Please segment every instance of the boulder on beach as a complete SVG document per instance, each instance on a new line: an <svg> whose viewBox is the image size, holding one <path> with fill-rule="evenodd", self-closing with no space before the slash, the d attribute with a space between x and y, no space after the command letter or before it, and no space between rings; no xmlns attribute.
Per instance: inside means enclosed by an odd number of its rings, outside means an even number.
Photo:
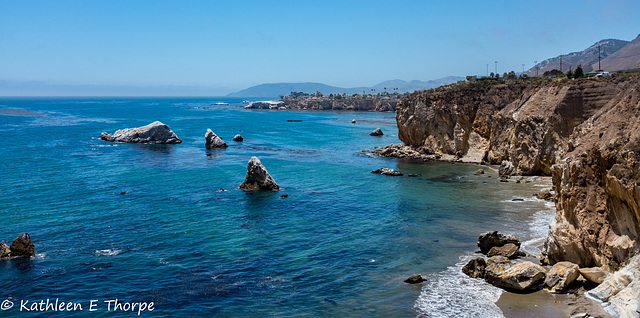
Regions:
<svg viewBox="0 0 640 318"><path fill-rule="evenodd" d="M11 256L35 256L34 245L28 233L24 233L15 238L10 247L11 252Z"/></svg>
<svg viewBox="0 0 640 318"><path fill-rule="evenodd" d="M243 137L239 134L236 134L232 139L232 141L238 142L242 142L243 141Z"/></svg>
<svg viewBox="0 0 640 318"><path fill-rule="evenodd" d="M245 181L240 185L240 189L251 190L278 190L279 187L258 158L254 156L248 161L247 167L247 171Z"/></svg>
<svg viewBox="0 0 640 318"><path fill-rule="evenodd" d="M594 267L590 268L580 268L579 271L582 276L587 280L594 283L599 284L600 284L608 277L609 273L601 268L597 267Z"/></svg>
<svg viewBox="0 0 640 318"><path fill-rule="evenodd" d="M415 284L424 282L426 280L419 274L411 276L403 281L406 283L411 284Z"/></svg>
<svg viewBox="0 0 640 318"><path fill-rule="evenodd" d="M548 201L552 201L554 200L554 196L550 191L549 189L545 189L535 195L536 198Z"/></svg>
<svg viewBox="0 0 640 318"><path fill-rule="evenodd" d="M564 293L573 283L580 275L579 266L573 263L569 262L558 262L552 266L547 275L544 282L545 287L549 289L553 293Z"/></svg>
<svg viewBox="0 0 640 318"><path fill-rule="evenodd" d="M499 247L503 246L509 243L513 243L519 248L521 244L518 238L512 235L505 235L501 234L496 231L491 232L487 232L480 235L478 239L478 246L483 254L487 254L491 249L491 248L496 246Z"/></svg>
<svg viewBox="0 0 640 318"><path fill-rule="evenodd" d="M229 146L223 141L221 137L217 136L211 129L207 129L206 133L205 134L205 146L207 149L220 148L225 148Z"/></svg>
<svg viewBox="0 0 640 318"><path fill-rule="evenodd" d="M512 243L508 243L502 246L495 246L491 248L487 254L488 257L497 256L503 256L509 259L513 259L519 257L521 254L519 250L519 247Z"/></svg>
<svg viewBox="0 0 640 318"><path fill-rule="evenodd" d="M541 266L526 260L526 262L518 263L512 265L509 263L494 263L486 267L484 279L489 283L495 286L503 288L507 290L519 292L533 291L538 290L544 279L547 271Z"/></svg>
<svg viewBox="0 0 640 318"><path fill-rule="evenodd" d="M511 161L503 160L499 168L499 175L502 176L510 176L515 174L516 173L516 169L512 162Z"/></svg>
<svg viewBox="0 0 640 318"><path fill-rule="evenodd" d="M5 241L0 241L0 258L6 258L11 256L11 251L9 247L9 246L6 245Z"/></svg>
<svg viewBox="0 0 640 318"><path fill-rule="evenodd" d="M99 139L115 142L136 143L161 144L175 144L183 142L168 126L158 121L152 123L141 127L121 129L111 134L104 132L100 135Z"/></svg>
<svg viewBox="0 0 640 318"><path fill-rule="evenodd" d="M478 257L476 258L471 260L462 268L462 272L472 278L483 278L486 266L487 265L485 261L482 257Z"/></svg>
<svg viewBox="0 0 640 318"><path fill-rule="evenodd" d="M390 176L402 176L403 174L402 172L393 170L393 169L388 168L385 167L381 168L371 171L371 173L380 174Z"/></svg>
<svg viewBox="0 0 640 318"><path fill-rule="evenodd" d="M377 128L369 134L372 136L382 136L383 134L382 130L379 128Z"/></svg>

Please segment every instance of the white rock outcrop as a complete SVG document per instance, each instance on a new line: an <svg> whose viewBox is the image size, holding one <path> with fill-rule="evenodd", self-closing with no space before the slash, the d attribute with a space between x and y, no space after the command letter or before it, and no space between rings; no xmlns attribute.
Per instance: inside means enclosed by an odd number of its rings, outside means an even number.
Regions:
<svg viewBox="0 0 640 318"><path fill-rule="evenodd" d="M158 121L152 123L141 127L121 129L111 134L104 132L101 134L99 138L106 141L118 142L135 143L162 144L175 144L183 142L168 126Z"/></svg>

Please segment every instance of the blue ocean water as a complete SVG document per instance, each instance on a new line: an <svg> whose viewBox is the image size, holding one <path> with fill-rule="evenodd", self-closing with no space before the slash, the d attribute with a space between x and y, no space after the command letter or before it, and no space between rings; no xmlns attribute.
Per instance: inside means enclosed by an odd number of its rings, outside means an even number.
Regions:
<svg viewBox="0 0 640 318"><path fill-rule="evenodd" d="M516 234L525 240L540 236L540 219L548 220L545 204L530 197L541 183L502 184L490 168L485 175L473 175L479 166L379 158L361 154L362 150L399 142L393 113L271 111L242 109L240 99L218 98L0 98L1 172L0 192L1 238L9 244L19 233L30 232L38 255L30 260L18 259L0 260L0 302L7 300L15 305L0 313L4 317L34 317L39 313L21 310L21 305L49 299L80 304L83 311L46 313L66 317L112 317L137 315L131 312L109 310L107 301L154 304L154 310L141 315L163 317L410 317L464 317L469 302L444 295L465 286L450 286L451 266L474 251L478 233L494 229ZM145 125L159 119L184 140L178 145L153 145L110 143L97 139L101 132ZM282 189L277 192L239 191L250 156L258 156ZM230 145L226 149L206 150L203 135L209 127ZM390 177L369 173L383 166L422 176L416 177ZM419 272L430 280L424 286L403 284L405 278ZM367 134L379 126L386 135L374 138ZM244 143L230 141L237 132L244 136ZM472 307L492 306L488 301Z"/></svg>

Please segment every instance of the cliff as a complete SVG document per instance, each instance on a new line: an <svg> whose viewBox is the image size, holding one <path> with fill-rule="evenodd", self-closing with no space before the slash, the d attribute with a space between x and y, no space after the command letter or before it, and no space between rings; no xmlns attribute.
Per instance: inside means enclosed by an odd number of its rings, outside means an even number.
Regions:
<svg viewBox="0 0 640 318"><path fill-rule="evenodd" d="M628 78L614 78L524 82L491 85L481 82L457 84L412 94L398 104L396 117L400 140L404 142L406 148L400 152L397 146L391 146L379 152L393 155L404 154L421 158L432 156L446 160L502 164L513 169L500 169L503 174L552 174L556 194L557 215L545 243L545 254L551 263L567 260L582 266L603 266L616 269L632 253L639 250L640 216L640 194L638 164L640 157L640 76Z"/></svg>
<svg viewBox="0 0 640 318"><path fill-rule="evenodd" d="M638 252L640 235L640 80L636 77L629 80L616 83L616 94L609 99L605 106L599 109L588 119L575 128L568 142L572 149L562 161L552 167L553 184L558 198L556 202L557 213L545 245L545 253L551 262L567 260L588 266L603 266L616 269L631 255Z"/></svg>

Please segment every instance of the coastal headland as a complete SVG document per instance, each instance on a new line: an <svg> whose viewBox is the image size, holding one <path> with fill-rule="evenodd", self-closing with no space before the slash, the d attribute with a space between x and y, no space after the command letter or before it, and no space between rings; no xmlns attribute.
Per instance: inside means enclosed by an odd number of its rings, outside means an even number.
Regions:
<svg viewBox="0 0 640 318"><path fill-rule="evenodd" d="M543 262L550 265L566 260L582 267L599 267L611 273L625 266L640 249L640 124L640 75L625 77L579 79L514 81L505 83L461 82L426 91L415 92L398 103L396 111L399 139L404 143L381 148L375 151L384 156L482 163L500 166L500 174L507 178L513 175L552 175L555 195L556 214L543 247ZM617 312L628 311L622 306ZM637 301L628 305L637 306Z"/></svg>

